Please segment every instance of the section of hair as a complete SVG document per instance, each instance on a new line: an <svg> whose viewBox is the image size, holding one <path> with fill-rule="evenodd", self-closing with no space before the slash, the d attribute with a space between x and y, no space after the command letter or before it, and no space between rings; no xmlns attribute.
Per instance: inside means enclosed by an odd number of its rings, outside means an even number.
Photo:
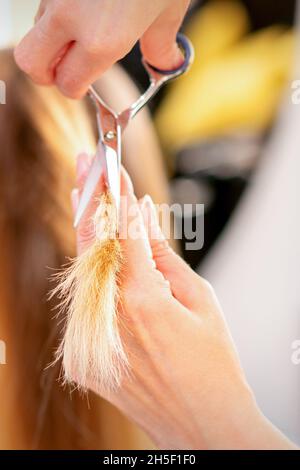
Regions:
<svg viewBox="0 0 300 470"><path fill-rule="evenodd" d="M76 258L63 273L59 274L59 283L53 292L61 298L60 308L67 313L67 320L63 340L57 352L56 359L62 359L64 381L74 383L81 389L86 390L91 383L95 389L109 389L116 388L120 383L121 377L128 365L126 356L120 338L117 316L118 292L118 274L120 270L122 260L120 243L116 236L117 230L117 212L110 193L106 192L102 196L97 210L93 220L94 225L95 237L90 247Z"/></svg>

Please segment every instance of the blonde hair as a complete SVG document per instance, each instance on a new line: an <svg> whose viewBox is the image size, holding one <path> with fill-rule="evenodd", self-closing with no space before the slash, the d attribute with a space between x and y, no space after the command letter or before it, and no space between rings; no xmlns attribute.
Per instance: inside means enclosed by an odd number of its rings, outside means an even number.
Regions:
<svg viewBox="0 0 300 470"><path fill-rule="evenodd" d="M56 295L47 303L48 292L53 288L50 278L54 271L58 272L68 259L74 257L76 252L70 198L70 192L74 184L75 168L75 155L80 151L93 150L95 145L93 129L86 104L67 101L54 89L35 87L15 65L11 51L1 51L0 56L1 77L7 84L7 104L0 107L0 236L2 255L0 273L0 286L1 316L7 320L12 339L7 348L11 351L6 369L13 377L15 384L11 398L18 417L18 430L22 437L14 444L16 448L50 449L129 448L143 447L147 441L111 406L92 394L89 397L89 407L76 391L71 396L57 381L61 366L59 362L55 368L47 368L62 338L63 324L58 324L54 319L54 310L60 302Z"/></svg>
<svg viewBox="0 0 300 470"><path fill-rule="evenodd" d="M121 246L117 236L117 214L113 198L108 191L103 193L93 219L95 238L90 247L76 258L68 269L58 276L59 283L53 293L59 296L61 300L60 308L62 312L67 312L67 318L64 338L57 352L57 360L62 359L64 380L73 383L76 379L76 386L86 391L91 383L96 390L109 390L114 389L120 385L122 374L127 373L128 363L120 337L117 316L118 294L118 276L121 268L122 260Z"/></svg>

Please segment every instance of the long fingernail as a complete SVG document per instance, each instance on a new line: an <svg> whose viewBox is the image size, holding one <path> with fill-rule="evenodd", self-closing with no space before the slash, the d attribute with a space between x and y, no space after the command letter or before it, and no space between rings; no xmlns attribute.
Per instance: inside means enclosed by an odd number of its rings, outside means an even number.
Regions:
<svg viewBox="0 0 300 470"><path fill-rule="evenodd" d="M142 209L145 208L148 212L152 219L153 219L152 222L158 223L158 217L157 213L156 208L152 199L150 195L149 196L148 194L144 196L142 200Z"/></svg>
<svg viewBox="0 0 300 470"><path fill-rule="evenodd" d="M84 175L88 168L89 164L89 158L87 154L83 153L80 153L77 158L76 171L77 177L78 179L82 177Z"/></svg>
<svg viewBox="0 0 300 470"><path fill-rule="evenodd" d="M79 190L76 188L74 188L71 192L71 201L74 215L76 212L78 207L79 199Z"/></svg>
<svg viewBox="0 0 300 470"><path fill-rule="evenodd" d="M156 239L162 240L165 238L162 232L159 222L158 214L154 203L150 195L145 195L141 202L141 211L143 215L144 221L149 230L151 234L151 238Z"/></svg>

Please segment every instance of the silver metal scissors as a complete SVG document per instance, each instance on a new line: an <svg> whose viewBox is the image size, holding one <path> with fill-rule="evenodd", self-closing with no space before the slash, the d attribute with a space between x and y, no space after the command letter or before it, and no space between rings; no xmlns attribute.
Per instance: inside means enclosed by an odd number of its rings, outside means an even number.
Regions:
<svg viewBox="0 0 300 470"><path fill-rule="evenodd" d="M149 87L143 95L127 109L120 113L116 112L107 105L98 94L92 85L89 89L88 94L96 106L97 118L97 124L99 135L99 139L95 156L85 183L78 207L74 222L75 229L80 222L94 194L101 175L103 174L107 185L115 201L117 212L119 215L120 199L120 183L121 157L122 147L121 142L122 134L129 123L144 106L149 102L165 83L178 77L187 71L192 63L194 56L194 50L192 44L182 33L177 34L177 41L184 54L185 59L183 64L178 68L174 70L162 70L152 66L143 59L143 64L150 78L150 83Z"/></svg>

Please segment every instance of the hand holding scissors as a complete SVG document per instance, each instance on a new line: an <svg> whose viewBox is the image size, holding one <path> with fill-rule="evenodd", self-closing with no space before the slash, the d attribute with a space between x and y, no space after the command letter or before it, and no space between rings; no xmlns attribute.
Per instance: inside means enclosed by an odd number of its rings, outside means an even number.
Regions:
<svg viewBox="0 0 300 470"><path fill-rule="evenodd" d="M100 177L103 172L106 183L114 199L118 212L120 204L120 177L122 145L122 134L130 122L144 106L146 106L164 84L178 77L187 71L193 60L194 54L193 47L189 40L182 34L177 34L177 41L184 54L185 59L182 65L176 69L172 70L161 70L152 66L143 59L143 63L148 73L150 80L150 86L142 96L128 108L121 113L117 113L108 106L97 93L93 86L90 87L88 93L95 105L97 114L97 122L99 137L96 154L84 187L75 218L74 226L77 227L85 212L93 195Z"/></svg>

